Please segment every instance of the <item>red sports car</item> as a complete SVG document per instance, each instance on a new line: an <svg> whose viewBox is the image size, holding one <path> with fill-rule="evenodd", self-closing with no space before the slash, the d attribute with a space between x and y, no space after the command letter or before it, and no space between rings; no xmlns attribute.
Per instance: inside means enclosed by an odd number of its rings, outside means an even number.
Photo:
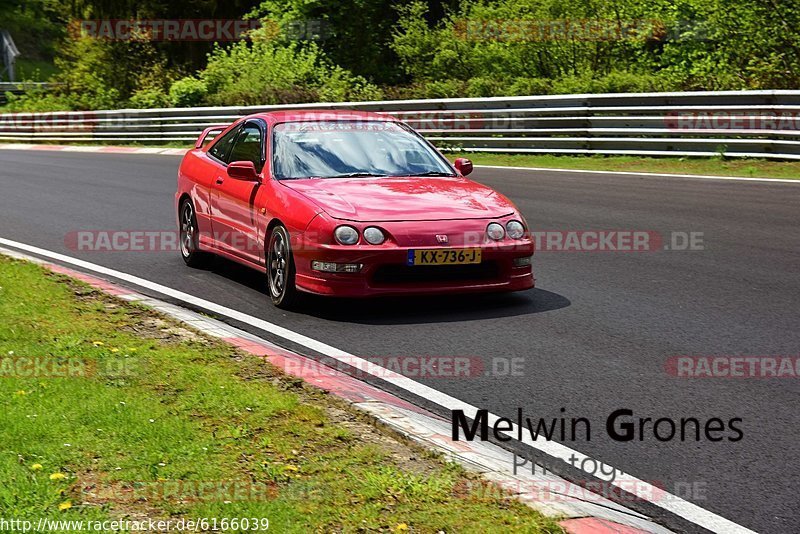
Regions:
<svg viewBox="0 0 800 534"><path fill-rule="evenodd" d="M531 260L534 248L524 219L514 205L500 193L463 177L472 171L471 161L459 157L452 166L430 143L401 121L381 114L344 111L285 111L257 114L238 120L207 144L205 139L214 128L206 129L180 164L176 197L182 257L189 266L199 265L211 252L266 273L270 296L275 306L290 307L300 292L351 297L523 290L534 287Z"/></svg>

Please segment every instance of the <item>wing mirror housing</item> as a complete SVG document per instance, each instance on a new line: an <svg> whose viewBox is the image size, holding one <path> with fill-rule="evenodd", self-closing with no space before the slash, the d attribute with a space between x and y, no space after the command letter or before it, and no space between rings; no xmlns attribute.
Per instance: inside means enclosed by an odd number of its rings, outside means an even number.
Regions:
<svg viewBox="0 0 800 534"><path fill-rule="evenodd" d="M246 181L252 181L256 182L260 181L254 163L251 161L234 161L229 164L227 168L227 173L229 177L239 180Z"/></svg>
<svg viewBox="0 0 800 534"><path fill-rule="evenodd" d="M459 173L463 176L469 175L473 170L473 164L469 159L465 158L457 158L454 162L454 166Z"/></svg>

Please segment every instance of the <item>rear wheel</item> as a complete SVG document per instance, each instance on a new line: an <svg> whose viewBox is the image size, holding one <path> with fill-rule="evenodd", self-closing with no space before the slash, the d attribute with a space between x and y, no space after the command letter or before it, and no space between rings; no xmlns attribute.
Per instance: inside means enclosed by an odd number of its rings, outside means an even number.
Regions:
<svg viewBox="0 0 800 534"><path fill-rule="evenodd" d="M194 267L199 267L205 264L208 258L208 255L199 250L199 234L196 217L192 202L186 199L181 205L180 210L180 247L181 255L187 266Z"/></svg>
<svg viewBox="0 0 800 534"><path fill-rule="evenodd" d="M295 284L295 270L288 231L283 226L279 225L273 228L267 246L266 264L269 290L272 302L276 307L287 309L296 304L298 299L298 294Z"/></svg>

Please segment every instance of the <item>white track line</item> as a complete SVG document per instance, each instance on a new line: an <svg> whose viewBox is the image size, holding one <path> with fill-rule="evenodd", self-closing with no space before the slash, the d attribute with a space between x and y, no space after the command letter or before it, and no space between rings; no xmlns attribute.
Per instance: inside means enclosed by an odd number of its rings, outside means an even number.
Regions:
<svg viewBox="0 0 800 534"><path fill-rule="evenodd" d="M432 402L449 411L462 409L467 417L473 419L479 409L467 403L374 364L368 361L326 344L275 324L142 278L51 251L0 237L0 244L121 280L140 287L145 288L186 303L252 326L361 370L390 383L394 386ZM606 481L625 490L631 482L651 495L663 495L660 499L649 502L692 523L714 532L729 534L755 534L755 532L676 496L666 492L619 470L612 470ZM521 442L571 466L570 457L574 455L579 465L592 458L554 441L534 440L523 432ZM519 430L516 424L512 424L512 430L503 433L516 440ZM490 413L487 420L492 427L499 417ZM605 478L599 473L588 473L599 478Z"/></svg>
<svg viewBox="0 0 800 534"><path fill-rule="evenodd" d="M619 175L656 178L657 177L687 178L694 179L763 182L791 183L800 185L800 179L786 179L756 178L723 176L681 174L636 172L569 169L531 167L509 166L481 165L473 165L477 168L498 169L555 172L571 173L590 174Z"/></svg>

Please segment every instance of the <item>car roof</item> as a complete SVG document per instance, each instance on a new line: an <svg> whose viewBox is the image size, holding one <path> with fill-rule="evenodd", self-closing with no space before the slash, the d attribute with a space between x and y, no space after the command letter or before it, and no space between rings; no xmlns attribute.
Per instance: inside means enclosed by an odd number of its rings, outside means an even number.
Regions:
<svg viewBox="0 0 800 534"><path fill-rule="evenodd" d="M259 113L251 115L245 118L260 118L271 124L286 122L333 120L369 120L398 121L398 119L387 114L350 110L299 109L293 110L285 110Z"/></svg>

